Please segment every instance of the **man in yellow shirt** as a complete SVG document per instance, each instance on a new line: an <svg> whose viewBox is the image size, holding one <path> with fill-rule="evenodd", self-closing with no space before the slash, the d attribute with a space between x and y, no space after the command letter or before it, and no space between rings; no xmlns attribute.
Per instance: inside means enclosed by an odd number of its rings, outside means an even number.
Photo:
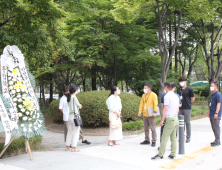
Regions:
<svg viewBox="0 0 222 170"><path fill-rule="evenodd" d="M157 95L153 92L151 91L152 87L153 86L149 83L145 83L144 86L144 93L142 96L141 102L139 108L139 113L138 115L140 118L141 114L142 113L143 113L143 117L145 136L145 140L139 144L150 144L149 129L150 128L151 128L152 134L152 145L150 146L155 147L156 145L157 136L156 131L156 115L158 103ZM148 113L148 108L152 108L153 106L154 110L152 114L153 115L148 115L152 113Z"/></svg>

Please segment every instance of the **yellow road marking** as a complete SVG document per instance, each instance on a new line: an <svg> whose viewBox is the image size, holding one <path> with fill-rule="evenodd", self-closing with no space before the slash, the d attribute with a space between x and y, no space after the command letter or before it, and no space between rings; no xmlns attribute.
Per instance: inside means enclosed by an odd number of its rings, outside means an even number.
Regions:
<svg viewBox="0 0 222 170"><path fill-rule="evenodd" d="M176 169L177 167L190 161L197 158L198 157L212 150L216 149L216 147L207 146L203 148L189 154L174 160L169 163L168 163L164 165L160 166L160 168L171 169Z"/></svg>

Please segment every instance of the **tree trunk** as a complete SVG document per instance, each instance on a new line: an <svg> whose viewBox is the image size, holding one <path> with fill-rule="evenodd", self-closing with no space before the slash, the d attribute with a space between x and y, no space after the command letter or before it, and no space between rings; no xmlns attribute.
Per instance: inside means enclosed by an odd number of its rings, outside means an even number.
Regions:
<svg viewBox="0 0 222 170"><path fill-rule="evenodd" d="M42 103L44 109L46 106L45 98L44 87L42 83L42 90L43 102Z"/></svg>
<svg viewBox="0 0 222 170"><path fill-rule="evenodd" d="M87 79L83 78L83 90L85 93L86 89L86 81L85 80ZM92 88L92 90L93 90L93 89Z"/></svg>
<svg viewBox="0 0 222 170"><path fill-rule="evenodd" d="M95 68L92 68L91 70L91 74L92 78L91 76L92 84L92 91L93 91L97 90L96 85L96 72Z"/></svg>
<svg viewBox="0 0 222 170"><path fill-rule="evenodd" d="M169 56L170 56L172 48L172 32L171 21L169 21ZM169 67L170 71L172 68L172 62L171 60Z"/></svg>
<svg viewBox="0 0 222 170"><path fill-rule="evenodd" d="M53 85L52 78L52 74L50 74L50 97L49 102L50 104L53 100Z"/></svg>
<svg viewBox="0 0 222 170"><path fill-rule="evenodd" d="M113 85L116 86L117 86L117 82L116 78L117 66L116 61L117 59L115 54L114 57L114 76Z"/></svg>
<svg viewBox="0 0 222 170"><path fill-rule="evenodd" d="M175 53L175 73L179 72L178 71L178 51L176 46ZM175 78L177 79L177 74Z"/></svg>

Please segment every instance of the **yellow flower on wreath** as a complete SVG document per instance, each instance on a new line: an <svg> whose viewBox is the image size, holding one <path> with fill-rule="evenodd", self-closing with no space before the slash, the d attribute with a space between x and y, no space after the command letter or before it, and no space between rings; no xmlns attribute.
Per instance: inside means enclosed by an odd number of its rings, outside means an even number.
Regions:
<svg viewBox="0 0 222 170"><path fill-rule="evenodd" d="M30 106L30 108L33 104L34 103L29 100L26 100L22 103L26 106Z"/></svg>
<svg viewBox="0 0 222 170"><path fill-rule="evenodd" d="M30 106L28 106L27 109L30 110L33 108Z"/></svg>
<svg viewBox="0 0 222 170"><path fill-rule="evenodd" d="M18 89L19 87L18 83L17 85L16 83L14 86L15 89Z"/></svg>
<svg viewBox="0 0 222 170"><path fill-rule="evenodd" d="M17 74L17 69L15 67L15 70L14 68L12 72L15 74Z"/></svg>
<svg viewBox="0 0 222 170"><path fill-rule="evenodd" d="M27 87L25 85L21 84L20 87L20 89L25 89Z"/></svg>
<svg viewBox="0 0 222 170"><path fill-rule="evenodd" d="M19 81L17 81L18 86L19 85L21 85L23 84Z"/></svg>

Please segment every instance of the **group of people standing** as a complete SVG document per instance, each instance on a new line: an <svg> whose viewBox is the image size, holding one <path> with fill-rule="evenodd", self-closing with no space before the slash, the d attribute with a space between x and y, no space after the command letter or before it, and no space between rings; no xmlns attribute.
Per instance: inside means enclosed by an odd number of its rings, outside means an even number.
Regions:
<svg viewBox="0 0 222 170"><path fill-rule="evenodd" d="M195 99L194 93L192 88L187 86L187 78L182 76L179 80L180 87L177 88L177 93L175 92L177 84L173 82L164 82L164 92L161 97L161 104L163 108L160 125L161 126L160 145L159 150L157 155L151 158L152 160L163 159L163 157L169 137L171 141L171 153L169 156L170 159L174 159L176 154L177 142L176 135L177 137L177 129L179 124L178 115L183 115L186 129L186 143L191 142L191 127L190 120L192 107L192 103ZM63 117L65 124L65 128L68 129L67 138L65 138L66 144L65 150L70 150L73 152L80 152L76 148L80 133L81 134L83 143L89 144L91 143L84 139L83 133L81 133L81 127L75 125L73 121L75 114L80 114L79 110L82 106L75 95L78 88L76 85L71 85L70 87L66 86L64 90L64 95L61 99L59 108L63 113ZM151 144L152 148L156 146L157 137L156 128L156 117L159 110L158 105L158 97L152 90L152 85L149 83L144 83L144 93L141 99L138 116L140 117L143 113L143 117L145 136L145 140L139 144L144 145ZM117 141L123 138L122 134L121 119L120 120L122 108L121 100L119 96L121 90L116 86L111 86L111 93L106 102L109 111L110 131L108 142L108 146L120 145ZM210 89L212 92L209 112L208 114L215 137L215 141L211 143L211 146L216 146L220 145L220 132L221 106L222 98L221 94L218 90L218 82L211 82ZM117 122L119 121L118 126L111 126L113 120ZM149 129L151 129L152 135L152 140L150 140Z"/></svg>

